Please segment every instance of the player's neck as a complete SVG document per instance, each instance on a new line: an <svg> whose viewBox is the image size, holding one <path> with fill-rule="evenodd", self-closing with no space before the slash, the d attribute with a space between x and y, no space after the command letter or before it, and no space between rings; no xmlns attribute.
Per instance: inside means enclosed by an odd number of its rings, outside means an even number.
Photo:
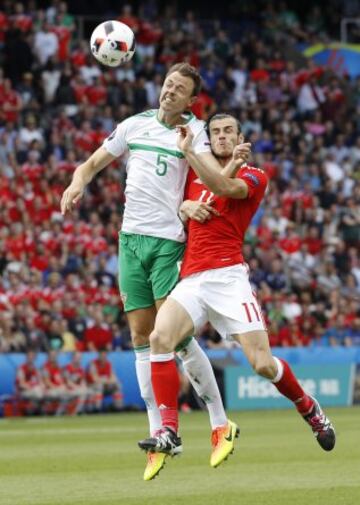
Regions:
<svg viewBox="0 0 360 505"><path fill-rule="evenodd" d="M230 162L231 158L232 157L227 157L229 158L217 158L218 161L222 168L223 168Z"/></svg>
<svg viewBox="0 0 360 505"><path fill-rule="evenodd" d="M174 127L179 124L182 124L184 121L182 116L183 112L172 113L167 111L165 111L160 108L158 111L157 116L158 120L162 123L169 127Z"/></svg>

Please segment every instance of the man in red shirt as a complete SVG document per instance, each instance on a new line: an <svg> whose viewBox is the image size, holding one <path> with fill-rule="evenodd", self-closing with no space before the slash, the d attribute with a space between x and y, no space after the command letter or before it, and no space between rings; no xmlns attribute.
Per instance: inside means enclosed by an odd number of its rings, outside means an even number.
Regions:
<svg viewBox="0 0 360 505"><path fill-rule="evenodd" d="M123 397L121 385L113 370L111 362L107 358L107 350L100 350L97 358L91 362L88 371L88 383L92 393L91 398L92 410L100 411L101 409L104 396L111 395L115 410L120 410L123 405Z"/></svg>
<svg viewBox="0 0 360 505"><path fill-rule="evenodd" d="M36 356L35 351L29 350L26 355L26 361L17 369L16 376L16 389L17 395L20 399L25 401L25 414L31 414L38 413L40 410L42 401L44 397L44 386L41 374L34 364Z"/></svg>
<svg viewBox="0 0 360 505"><path fill-rule="evenodd" d="M45 404L44 409L46 414L54 413L59 416L64 413L71 398L67 390L66 384L62 374L62 371L58 363L56 350L51 350L48 354L48 361L43 365L42 374L45 387Z"/></svg>
<svg viewBox="0 0 360 505"><path fill-rule="evenodd" d="M75 415L82 412L89 393L86 381L85 369L81 365L81 352L74 352L71 362L66 365L62 370L62 374L70 397L71 396L72 400L69 406L69 413Z"/></svg>
<svg viewBox="0 0 360 505"><path fill-rule="evenodd" d="M84 342L87 350L92 351L99 351L100 349L104 349L111 350L112 344L113 335L109 325L105 321L101 306L94 308L93 315L93 320L86 329L84 335Z"/></svg>
<svg viewBox="0 0 360 505"><path fill-rule="evenodd" d="M281 394L293 402L299 413L310 426L320 445L324 450L332 450L335 444L335 431L316 400L305 393L286 361L273 357L269 345L268 336L259 305L248 279L248 267L242 255L242 248L245 232L260 204L267 187L267 176L261 169L237 164L243 141L239 124L234 117L227 114L216 114L209 122L209 131L212 150L223 167L233 167L233 172L224 177L219 171L206 169L191 149L192 133L186 126L179 126L179 135L178 145L195 171L189 178L185 197L207 205L199 214L207 220L202 223L190 218L188 229L188 240L180 274L181 280L158 311L154 331L150 334L152 383L155 397L161 413L163 429L154 437L139 442L139 446L145 450L175 455L182 452L182 443L178 433L178 403L179 380L173 350L179 342L209 321L223 338L229 338L238 341L255 372L271 381ZM211 457L211 466L216 467L221 456L226 452L240 431L234 422L228 421L227 425L220 427L217 431L217 449ZM210 208L215 209L219 215L209 215Z"/></svg>

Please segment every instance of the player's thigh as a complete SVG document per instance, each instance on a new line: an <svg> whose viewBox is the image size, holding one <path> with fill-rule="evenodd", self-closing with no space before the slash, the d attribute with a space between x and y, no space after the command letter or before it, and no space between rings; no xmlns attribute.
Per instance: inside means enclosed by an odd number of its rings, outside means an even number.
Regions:
<svg viewBox="0 0 360 505"><path fill-rule="evenodd" d="M156 318L154 330L151 335L151 341L152 349L156 352L170 352L175 349L176 345L185 338L193 334L194 328L193 322L190 316L183 306L175 300L169 297L162 305L160 308Z"/></svg>
<svg viewBox="0 0 360 505"><path fill-rule="evenodd" d="M208 320L208 311L200 292L201 280L201 274L196 274L185 278L180 281L169 295L167 300L172 301L170 300L176 301L178 305L180 305L192 322L193 332L198 331Z"/></svg>
<svg viewBox="0 0 360 505"><path fill-rule="evenodd" d="M134 235L121 234L119 241L119 288L124 307L125 312L151 307L154 305L154 300L151 283L149 278L149 274L144 267L137 251L137 240L138 236Z"/></svg>
<svg viewBox="0 0 360 505"><path fill-rule="evenodd" d="M180 265L183 257L185 245L182 243L170 240L162 239L158 239L158 243L156 248L154 251L154 256L150 272L150 278L154 299L159 300L166 298L178 282Z"/></svg>

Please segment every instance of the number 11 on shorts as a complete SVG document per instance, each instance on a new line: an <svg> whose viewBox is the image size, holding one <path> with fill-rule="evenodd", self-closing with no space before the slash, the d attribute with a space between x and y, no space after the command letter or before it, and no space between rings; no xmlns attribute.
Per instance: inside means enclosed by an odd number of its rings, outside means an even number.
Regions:
<svg viewBox="0 0 360 505"><path fill-rule="evenodd" d="M259 312L254 302L249 302L251 303L244 302L242 304L245 310L248 321L250 323L253 321L252 316L252 314L255 314L256 320L259 321L260 321L260 317ZM250 308L249 306L250 304Z"/></svg>

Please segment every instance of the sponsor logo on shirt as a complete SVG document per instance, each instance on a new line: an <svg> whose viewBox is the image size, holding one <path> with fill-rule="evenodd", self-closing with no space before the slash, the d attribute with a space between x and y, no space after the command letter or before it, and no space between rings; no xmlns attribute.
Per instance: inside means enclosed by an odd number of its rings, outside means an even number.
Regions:
<svg viewBox="0 0 360 505"><path fill-rule="evenodd" d="M254 174L247 172L246 172L242 174L241 173L242 177L243 177L251 180L256 186L260 184L260 181L258 177Z"/></svg>

